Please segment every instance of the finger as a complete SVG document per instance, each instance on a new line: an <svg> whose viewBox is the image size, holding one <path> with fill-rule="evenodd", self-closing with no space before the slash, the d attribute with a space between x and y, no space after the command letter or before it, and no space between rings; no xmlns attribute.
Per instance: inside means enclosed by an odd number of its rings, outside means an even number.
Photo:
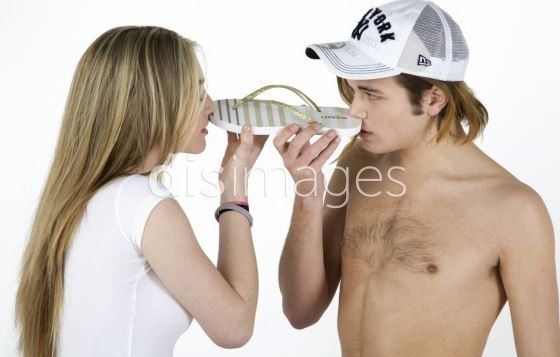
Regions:
<svg viewBox="0 0 560 357"><path fill-rule="evenodd" d="M252 130L250 126L246 124L242 128L242 130L240 136L240 141L242 145L248 147L246 148L250 148L253 144L254 138L252 132Z"/></svg>
<svg viewBox="0 0 560 357"><path fill-rule="evenodd" d="M310 141L307 141L303 146L301 150L300 155L302 155L308 150L309 150L310 147L311 149L311 145Z"/></svg>
<svg viewBox="0 0 560 357"><path fill-rule="evenodd" d="M287 150L286 155L288 160L294 160L299 157L303 147L310 139L320 128L320 123L313 123L306 128L295 136L292 140Z"/></svg>
<svg viewBox="0 0 560 357"><path fill-rule="evenodd" d="M310 145L308 149L302 152L300 159L304 164L308 164L312 161L328 146L330 142L336 138L336 131L331 129L321 136L314 144Z"/></svg>
<svg viewBox="0 0 560 357"><path fill-rule="evenodd" d="M273 143L276 148L280 153L281 154L283 154L287 148L288 147L287 142L291 136L298 132L300 129L299 125L298 125L294 123L282 129L276 136L273 140Z"/></svg>
<svg viewBox="0 0 560 357"><path fill-rule="evenodd" d="M313 161L310 166L314 167L317 170L321 169L334 152L338 146L340 144L341 140L340 136L336 136L328 145L325 149L321 151L319 155Z"/></svg>

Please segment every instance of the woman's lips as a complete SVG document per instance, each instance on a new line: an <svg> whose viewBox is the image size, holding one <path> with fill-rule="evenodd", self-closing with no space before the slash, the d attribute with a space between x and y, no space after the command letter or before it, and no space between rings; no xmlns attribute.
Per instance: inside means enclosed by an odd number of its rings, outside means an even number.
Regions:
<svg viewBox="0 0 560 357"><path fill-rule="evenodd" d="M206 134L204 135L208 134L208 130L205 128L204 127L201 131L201 133Z"/></svg>

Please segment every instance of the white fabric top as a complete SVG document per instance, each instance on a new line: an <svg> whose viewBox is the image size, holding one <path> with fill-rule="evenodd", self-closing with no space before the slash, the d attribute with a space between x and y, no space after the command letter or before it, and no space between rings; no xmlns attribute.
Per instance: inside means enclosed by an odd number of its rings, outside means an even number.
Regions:
<svg viewBox="0 0 560 357"><path fill-rule="evenodd" d="M192 317L174 298L151 269L141 251L140 246L146 220L154 207L171 193L153 180L151 190L149 176L132 175L119 178L108 183L97 191L88 203L72 241L66 259L64 278L64 298L58 349L58 357L98 357L113 356L117 357L172 356L174 345L179 337L190 325Z"/></svg>

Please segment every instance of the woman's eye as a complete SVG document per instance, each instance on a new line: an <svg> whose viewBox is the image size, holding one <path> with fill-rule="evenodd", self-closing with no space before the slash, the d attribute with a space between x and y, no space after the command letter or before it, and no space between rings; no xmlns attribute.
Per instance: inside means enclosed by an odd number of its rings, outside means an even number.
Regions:
<svg viewBox="0 0 560 357"><path fill-rule="evenodd" d="M368 99L377 99L377 96L374 94L367 92L366 91L366 95Z"/></svg>

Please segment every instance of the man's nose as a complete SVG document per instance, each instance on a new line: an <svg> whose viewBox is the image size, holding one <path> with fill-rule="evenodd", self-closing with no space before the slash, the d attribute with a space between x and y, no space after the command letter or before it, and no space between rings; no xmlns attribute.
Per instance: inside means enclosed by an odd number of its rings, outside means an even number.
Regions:
<svg viewBox="0 0 560 357"><path fill-rule="evenodd" d="M356 118L363 120L364 120L366 116L366 112L360 104L356 99L354 99L351 104L349 110L349 115Z"/></svg>

